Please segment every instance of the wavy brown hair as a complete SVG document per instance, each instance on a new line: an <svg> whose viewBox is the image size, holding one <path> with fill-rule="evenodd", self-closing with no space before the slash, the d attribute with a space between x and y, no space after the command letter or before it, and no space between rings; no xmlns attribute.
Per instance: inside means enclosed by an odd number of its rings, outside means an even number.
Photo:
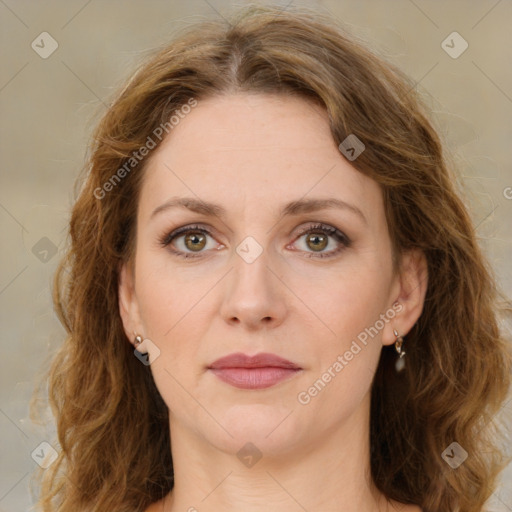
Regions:
<svg viewBox="0 0 512 512"><path fill-rule="evenodd" d="M322 106L328 114L332 136L337 144L354 133L367 148L351 165L380 184L395 256L410 248L421 248L428 261L428 286L423 313L406 338L407 363L405 372L395 373L393 347L384 347L372 387L370 419L372 477L379 490L392 500L420 505L425 512L480 512L495 488L498 473L504 466L496 417L510 387L511 351L498 322L501 314L511 315L510 304L498 290L493 274L478 245L475 229L426 108L410 79L321 14L301 7L283 12L277 8L251 6L233 14L229 23L208 20L181 31L171 42L148 56L102 117L94 133L80 191L70 218L68 248L55 276L54 305L68 336L56 355L47 377L50 404L56 419L60 452L57 461L40 475L41 494L38 506L46 512L140 511L167 494L174 487L167 408L156 387L150 369L137 360L123 330L118 303L118 270L133 255L138 194L148 158L140 163L100 197L99 191L169 117L188 101L237 92L297 95ZM453 470L440 455L455 440L469 453L466 462Z"/></svg>

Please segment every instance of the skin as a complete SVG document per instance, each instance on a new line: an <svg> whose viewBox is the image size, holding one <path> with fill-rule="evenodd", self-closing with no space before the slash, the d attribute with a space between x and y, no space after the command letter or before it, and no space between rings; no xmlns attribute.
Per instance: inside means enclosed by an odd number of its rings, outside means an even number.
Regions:
<svg viewBox="0 0 512 512"><path fill-rule="evenodd" d="M121 268L119 291L120 311L127 337L132 341L136 332L146 339L137 350L156 355L155 346L161 351L149 366L168 409L176 487L166 498L150 506L149 512L205 511L338 511L342 502L344 512L396 510L419 511L419 507L386 501L369 479L369 430L370 388L382 347L396 342L393 328L405 336L421 314L427 283L425 255L415 251L403 254L401 272L393 272L391 247L381 190L375 182L357 171L341 153L330 135L327 112L301 98L241 93L202 100L174 129L148 160L138 206L136 258ZM213 361L232 352L271 352L299 364L302 370L289 379L263 390L244 390L227 385L206 368ZM374 325L381 315L392 309L394 303L402 308L349 362L306 406L298 402L298 393L308 390L366 328ZM326 209L284 217L279 214L284 204L294 200L335 197L357 207L366 219L348 209ZM152 216L153 211L172 197L191 197L223 206L227 210L223 217L171 207ZM329 234L316 243L298 232L318 222L335 227L350 237L351 244L346 247ZM212 233L185 244L185 234L164 248L158 240L177 228L197 223ZM253 237L264 251L250 264L235 251L247 236ZM250 441L263 456L253 467L244 466L236 453ZM170 248L200 257L185 259L173 254ZM318 258L319 252L332 254L331 258Z"/></svg>

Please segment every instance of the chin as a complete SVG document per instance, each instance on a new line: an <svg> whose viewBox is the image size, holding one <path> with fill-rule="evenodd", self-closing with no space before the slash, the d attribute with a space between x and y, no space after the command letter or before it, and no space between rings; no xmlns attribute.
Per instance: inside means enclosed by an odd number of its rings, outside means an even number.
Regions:
<svg viewBox="0 0 512 512"><path fill-rule="evenodd" d="M213 443L223 450L235 454L248 443L252 443L264 454L283 454L292 449L301 436L307 435L298 426L299 419L297 414L293 412L293 409L280 404L251 403L251 404L227 406L225 410L216 417L229 433L228 435L223 429L217 429L218 435Z"/></svg>

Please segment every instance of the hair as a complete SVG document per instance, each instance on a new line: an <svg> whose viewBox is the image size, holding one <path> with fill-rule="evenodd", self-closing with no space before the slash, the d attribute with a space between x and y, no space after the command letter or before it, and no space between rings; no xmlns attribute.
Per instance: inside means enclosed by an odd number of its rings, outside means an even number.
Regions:
<svg viewBox="0 0 512 512"><path fill-rule="evenodd" d="M338 145L352 133L365 144L365 149L351 165L380 185L394 255L416 248L424 252L428 266L428 285L422 314L406 337L407 361L405 370L397 374L393 346L383 347L371 390L370 428L371 440L371 476L378 489L389 499L422 507L425 512L480 512L494 490L499 472L505 467L497 416L510 388L511 350L499 317L512 315L511 302L499 291L491 269L479 247L474 228L440 138L427 115L428 110L410 78L323 15L300 7L283 12L275 7L251 6L231 14L230 22L206 20L180 31L170 43L151 52L102 116L94 132L70 220L67 251L56 270L53 292L54 305L67 334L47 373L48 399L56 420L59 448L58 459L40 475L41 495L37 504L46 512L98 510L132 511L144 509L171 491L174 482L167 407L157 389L150 370L136 359L123 329L118 302L119 268L134 255L137 204L147 158L134 165L133 157L151 138L157 148L161 142L153 134L183 105L190 101L234 93L294 95L320 105L327 112L332 137ZM455 440L470 455L455 471L443 460L442 452Z"/></svg>

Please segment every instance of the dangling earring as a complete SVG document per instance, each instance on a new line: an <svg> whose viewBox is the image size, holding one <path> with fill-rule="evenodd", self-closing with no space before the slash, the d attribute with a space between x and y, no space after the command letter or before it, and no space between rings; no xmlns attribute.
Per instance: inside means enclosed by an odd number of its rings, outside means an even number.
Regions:
<svg viewBox="0 0 512 512"><path fill-rule="evenodd" d="M395 368L397 372L399 372L403 370L405 366L405 361L403 358L405 354L405 352L402 347L404 341L402 336L394 329L393 331L396 338L395 345L395 349L399 356L395 363Z"/></svg>

